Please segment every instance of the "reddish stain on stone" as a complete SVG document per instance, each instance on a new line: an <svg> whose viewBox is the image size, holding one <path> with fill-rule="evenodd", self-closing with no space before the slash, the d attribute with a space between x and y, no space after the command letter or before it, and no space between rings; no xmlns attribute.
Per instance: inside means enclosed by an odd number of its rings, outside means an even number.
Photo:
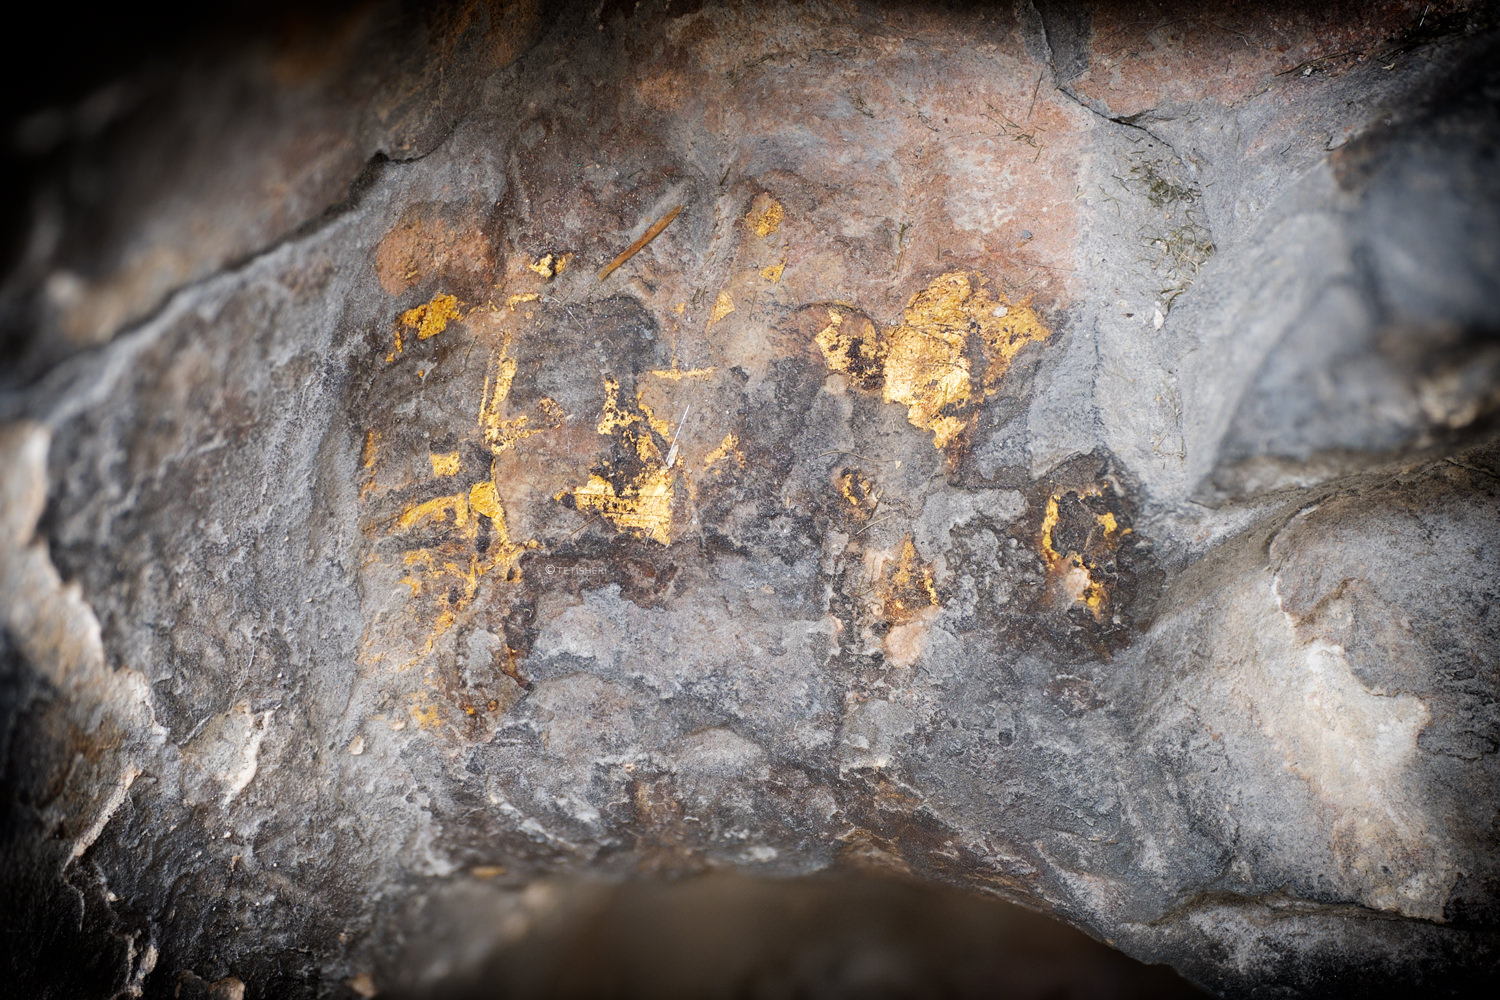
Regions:
<svg viewBox="0 0 1500 1000"><path fill-rule="evenodd" d="M1190 0L1168 0L1147 4L1104 4L1094 11L1086 67L1070 83L1077 94L1110 114L1128 117L1165 106L1209 99L1224 105L1233 105L1262 91L1277 74L1303 70L1330 71L1379 51L1385 41L1415 27L1424 19L1436 19L1474 5L1466 0L1430 3L1419 0L1373 3L1292 4L1250 0L1209 6Z"/></svg>
<svg viewBox="0 0 1500 1000"><path fill-rule="evenodd" d="M382 289L390 295L398 295L431 277L440 276L466 277L472 281L482 280L495 268L490 240L478 229L450 223L437 214L438 208L427 205L417 205L407 210L398 224L386 233L376 251L375 266Z"/></svg>

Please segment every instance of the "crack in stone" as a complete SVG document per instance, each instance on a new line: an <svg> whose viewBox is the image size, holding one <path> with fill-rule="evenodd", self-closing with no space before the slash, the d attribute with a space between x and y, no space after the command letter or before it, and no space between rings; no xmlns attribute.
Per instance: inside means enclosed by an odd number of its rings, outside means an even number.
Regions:
<svg viewBox="0 0 1500 1000"><path fill-rule="evenodd" d="M89 400L97 401L99 396L86 376L88 371L105 367L113 377L122 367L109 356L124 351L131 357L150 342L131 342L132 338L148 330L158 332L168 326L164 319L178 314L189 305L185 300L208 287L234 281L261 262L280 251L317 237L341 219L356 212L389 164L409 165L438 150L440 143L422 157L394 161L383 153L375 153L349 183L344 197L265 244L238 257L226 261L214 271L165 291L155 306L137 318L123 325L105 341L79 350L39 373L31 384L0 390L0 423L49 410L42 400L68 400L84 392ZM63 423L86 406L57 404L42 420L52 426Z"/></svg>

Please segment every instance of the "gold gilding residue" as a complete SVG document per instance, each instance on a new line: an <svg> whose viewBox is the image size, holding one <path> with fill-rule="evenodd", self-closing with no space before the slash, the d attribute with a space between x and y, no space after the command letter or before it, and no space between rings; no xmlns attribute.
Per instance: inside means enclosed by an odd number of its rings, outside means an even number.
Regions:
<svg viewBox="0 0 1500 1000"><path fill-rule="evenodd" d="M887 346L880 333L868 318L856 312L831 307L828 311L828 324L817 334L815 339L829 368L844 374L859 388L869 391L877 390L883 386Z"/></svg>
<svg viewBox="0 0 1500 1000"><path fill-rule="evenodd" d="M528 436L560 426L564 419L564 414L556 402L548 397L543 397L538 404L541 420L535 421L527 413L509 417L507 403L517 369L516 361L508 355L509 341L508 337L498 353L491 359L481 394L481 403L478 416L478 426L486 444L497 457Z"/></svg>
<svg viewBox="0 0 1500 1000"><path fill-rule="evenodd" d="M382 611L372 617L364 643L374 663L388 658L403 671L429 657L445 635L450 637L484 608L503 606L509 601L503 585L520 581L522 555L539 543L514 538L492 464L488 475L473 476L467 442L478 436L497 455L527 436L559 425L565 417L556 403L543 397L524 414L510 413L510 400L517 371L509 335L501 331L487 366L475 429L462 437L466 444L451 451L424 452L433 477L424 484L408 482L381 488L417 494L395 511L374 511L366 522L366 533L383 535L369 559L391 567L409 594L402 614L391 616ZM369 491L386 456L379 432L367 432L362 457ZM402 462L397 471L409 475L409 466ZM449 312L454 304L440 305L440 312ZM382 554L394 550L394 563Z"/></svg>
<svg viewBox="0 0 1500 1000"><path fill-rule="evenodd" d="M528 269L540 275L549 281L553 279L565 269L571 261L573 254L557 254L547 253L535 261L526 265Z"/></svg>
<svg viewBox="0 0 1500 1000"><path fill-rule="evenodd" d="M594 473L585 485L574 490L571 494L577 509L603 515L620 529L634 531L665 545L670 544L671 508L673 497L672 473L663 466L643 471L618 495L615 484Z"/></svg>
<svg viewBox="0 0 1500 1000"><path fill-rule="evenodd" d="M360 498L363 500L369 492L375 488L375 468L377 463L381 434L370 429L366 435L362 451L362 466L365 471L365 480L360 489Z"/></svg>
<svg viewBox="0 0 1500 1000"><path fill-rule="evenodd" d="M457 622L458 615L473 603L482 577L500 568L509 580L513 578L520 555L536 543L512 544L500 497L492 479L472 483L468 490L407 505L396 520L396 532L440 528L437 542L407 551L402 561L409 573L401 582L410 588L413 597L428 593L444 602L434 621L422 655L431 651L436 640ZM503 419L501 405L507 397L515 369L514 362L501 353L492 362L480 415L480 427L492 449L508 445L520 437L518 422ZM435 476L457 475L461 468L458 452L429 455Z"/></svg>
<svg viewBox="0 0 1500 1000"><path fill-rule="evenodd" d="M655 416L651 409L642 399L639 390L634 405L622 406L619 401L619 382L607 376L604 381L606 398L597 427L597 432L602 436L620 431L623 443L627 443L643 463L660 459L660 451L652 437L652 431L665 437L670 432L666 422Z"/></svg>
<svg viewBox="0 0 1500 1000"><path fill-rule="evenodd" d="M881 600L883 618L892 625L905 624L922 612L939 604L930 565L924 563L917 555L909 535L904 541L896 569L879 585L878 594Z"/></svg>
<svg viewBox="0 0 1500 1000"><path fill-rule="evenodd" d="M426 340L443 332L450 321L461 320L462 315L458 308L458 299L450 294L443 293L435 296L431 301L404 312L401 317L401 322L404 327L417 331L418 340Z"/></svg>
<svg viewBox="0 0 1500 1000"><path fill-rule="evenodd" d="M522 553L535 543L513 544L494 482L485 480L472 484L468 490L406 506L396 521L396 531L405 532L414 529L438 530L440 537L433 544L409 550L402 559L409 572L401 582L411 588L413 598L426 593L443 600L443 610L436 616L423 653L430 652L436 640L457 622L457 615L473 602L482 577L500 568L510 580Z"/></svg>
<svg viewBox="0 0 1500 1000"><path fill-rule="evenodd" d="M504 530L504 515L495 484L491 481L482 481L472 485L469 492L468 501L470 509L477 514L489 518L499 529ZM501 540L508 543L508 535Z"/></svg>
<svg viewBox="0 0 1500 1000"><path fill-rule="evenodd" d="M766 238L776 233L782 224L784 217L784 208L777 200L766 193L762 192L755 197L744 219L747 228L761 238Z"/></svg>
<svg viewBox="0 0 1500 1000"><path fill-rule="evenodd" d="M398 324L394 339L394 348L386 357L387 363L393 362L404 350L404 331L415 331L419 340L426 340L443 332L451 321L462 320L463 316L458 307L458 299L451 294L441 293L428 302L405 311L398 318Z"/></svg>
<svg viewBox="0 0 1500 1000"><path fill-rule="evenodd" d="M1002 293L991 294L980 277L966 272L950 272L940 276L909 299L900 324L880 332L866 319L831 308L828 325L815 336L829 369L847 374L857 386L870 392L879 388L885 401L905 405L910 423L933 434L935 447L945 448L968 426L975 404L995 392L1017 354L1029 343L1045 341L1051 333L1029 305L1011 303ZM983 368L975 371L976 353Z"/></svg>
<svg viewBox="0 0 1500 1000"><path fill-rule="evenodd" d="M1103 488L1092 487L1082 490L1071 490L1053 494L1048 501L1041 528L1040 551L1047 565L1050 577L1068 602L1085 605L1096 621L1101 621L1108 606L1109 592L1100 567L1114 556L1124 535L1131 533L1131 528L1121 526L1114 512L1095 510L1105 502Z"/></svg>
<svg viewBox="0 0 1500 1000"><path fill-rule="evenodd" d="M764 267L760 271L762 278L773 283L779 282L785 269L786 261Z"/></svg>
<svg viewBox="0 0 1500 1000"><path fill-rule="evenodd" d="M962 284L946 281L916 294L907 306L904 323L887 332L883 400L906 405L910 423L933 433L936 447L943 448L966 426L967 406L971 398L971 369L967 354L971 318L964 312L964 302L971 297L966 277L958 276Z"/></svg>
<svg viewBox="0 0 1500 1000"><path fill-rule="evenodd" d="M599 435L616 435L622 459L594 472L583 486L557 494L556 498L582 512L604 517L621 530L628 530L666 545L671 543L670 531L675 475L665 461L664 452L670 436L667 423L656 417L639 393L632 405L620 404L620 385L613 379L605 378L606 399L597 428Z"/></svg>
<svg viewBox="0 0 1500 1000"><path fill-rule="evenodd" d="M409 707L409 713L420 730L433 730L439 728L441 721L438 709L428 698L425 693L416 693L409 696L412 703Z"/></svg>
<svg viewBox="0 0 1500 1000"><path fill-rule="evenodd" d="M498 455L513 443L527 420L525 415L507 419L505 406L517 369L516 361L507 355L505 346L491 359L482 391L478 424L487 446Z"/></svg>
<svg viewBox="0 0 1500 1000"><path fill-rule="evenodd" d="M706 456L703 462L703 468L708 469L720 462L730 458L736 461L742 468L747 464L743 454L739 449L737 436L729 432L723 439L719 445Z"/></svg>
<svg viewBox="0 0 1500 1000"><path fill-rule="evenodd" d="M468 511L465 495L458 495L437 497L421 503L408 505L402 512L397 521L398 528L405 530L424 520L443 522L451 519L455 526L464 527L468 522Z"/></svg>
<svg viewBox="0 0 1500 1000"><path fill-rule="evenodd" d="M679 368L674 360L673 368L666 369L658 369L650 370L647 374L652 377L677 382L686 379L705 379L710 378L716 374L717 368L712 366L703 368L685 369Z"/></svg>
<svg viewBox="0 0 1500 1000"><path fill-rule="evenodd" d="M859 473L852 471L845 471L837 478L837 485L841 494L850 507L850 514L857 521L863 521L869 518L878 504L878 496L871 481Z"/></svg>
<svg viewBox="0 0 1500 1000"><path fill-rule="evenodd" d="M735 304L727 290L721 290L718 295L707 325L708 330L727 316L735 311Z"/></svg>

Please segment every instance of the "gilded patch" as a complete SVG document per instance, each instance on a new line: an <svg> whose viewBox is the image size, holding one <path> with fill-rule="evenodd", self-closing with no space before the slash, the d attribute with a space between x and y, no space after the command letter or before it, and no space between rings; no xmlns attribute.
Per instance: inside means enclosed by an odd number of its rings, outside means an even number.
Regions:
<svg viewBox="0 0 1500 1000"><path fill-rule="evenodd" d="M857 312L835 306L829 309L828 324L814 337L829 369L843 373L862 391L880 390L884 401L906 406L909 423L933 434L934 446L945 449L966 428L978 403L996 392L1015 358L1028 343L1044 341L1052 334L1029 305L1012 303L1002 293L991 294L980 277L966 272L950 272L939 277L909 299L900 324L882 331Z"/></svg>
<svg viewBox="0 0 1500 1000"><path fill-rule="evenodd" d="M450 322L463 320L456 296L441 292L428 302L405 311L399 315L393 350L387 355L386 362L392 362L404 351L404 333L415 332L418 340L426 340L443 332Z"/></svg>
<svg viewBox="0 0 1500 1000"><path fill-rule="evenodd" d="M737 309L729 291L725 290L719 292L706 328L711 329L715 325Z"/></svg>
<svg viewBox="0 0 1500 1000"><path fill-rule="evenodd" d="M584 485L558 493L555 499L583 513L602 517L620 530L646 537L665 545L670 545L675 475L666 459L669 426L654 414L638 393L633 403L621 404L618 381L605 379L606 400L597 427L598 434L616 437L618 459L597 467Z"/></svg>
<svg viewBox="0 0 1500 1000"><path fill-rule="evenodd" d="M763 192L755 197L744 219L747 229L762 239L772 236L779 230L784 218L784 208L775 198Z"/></svg>
<svg viewBox="0 0 1500 1000"><path fill-rule="evenodd" d="M878 588L884 619L892 625L906 624L928 609L938 606L939 602L933 578L931 565L920 559L909 535L904 541L896 567Z"/></svg>
<svg viewBox="0 0 1500 1000"><path fill-rule="evenodd" d="M617 492L615 484L594 473L586 484L574 490L571 495L577 511L599 513L620 529L632 531L665 545L670 544L671 508L673 497L672 475L665 466L645 471L632 479Z"/></svg>
<svg viewBox="0 0 1500 1000"><path fill-rule="evenodd" d="M1047 564L1049 579L1067 604L1082 604L1097 621L1102 621L1110 605L1109 585L1112 566L1123 539L1132 529L1122 526L1115 511L1108 509L1114 491L1105 487L1092 487L1082 490L1070 490L1055 494L1049 498L1041 529L1040 552Z"/></svg>
<svg viewBox="0 0 1500 1000"><path fill-rule="evenodd" d="M435 477L446 477L455 475L460 471L461 461L459 451L444 453L429 453L429 460Z"/></svg>

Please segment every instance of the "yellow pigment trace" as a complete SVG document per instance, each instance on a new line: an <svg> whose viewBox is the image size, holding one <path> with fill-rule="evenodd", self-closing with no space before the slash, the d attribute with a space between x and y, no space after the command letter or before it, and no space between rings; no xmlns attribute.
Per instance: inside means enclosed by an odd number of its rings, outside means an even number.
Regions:
<svg viewBox="0 0 1500 1000"><path fill-rule="evenodd" d="M402 313L401 321L403 326L417 331L418 340L426 340L443 332L449 322L462 319L457 298L450 294L439 294L429 302Z"/></svg>
<svg viewBox="0 0 1500 1000"><path fill-rule="evenodd" d="M416 332L418 340L426 340L443 332L450 321L459 321L463 319L456 296L441 292L428 302L405 311L398 318L399 325L395 333L394 350L387 355L386 362L393 362L404 350L403 330Z"/></svg>
<svg viewBox="0 0 1500 1000"><path fill-rule="evenodd" d="M729 458L733 459L743 468L747 462L738 447L738 438L734 433L728 433L723 439L719 445L706 456L703 462L703 469L710 468L719 462Z"/></svg>
<svg viewBox="0 0 1500 1000"><path fill-rule="evenodd" d="M455 475L460 471L461 461L459 451L444 453L428 453L434 477L446 477Z"/></svg>
<svg viewBox="0 0 1500 1000"><path fill-rule="evenodd" d="M479 430L487 446L496 457L530 435L561 426L565 416L559 405L549 397L543 397L538 403L540 420L534 421L528 413L509 417L507 403L517 368L515 360L508 355L509 336L490 361L481 393L481 403L477 420Z"/></svg>
<svg viewBox="0 0 1500 1000"><path fill-rule="evenodd" d="M770 195L763 193L756 196L744 219L747 228L761 238L767 238L778 231L784 218L784 210L782 205Z"/></svg>
<svg viewBox="0 0 1500 1000"><path fill-rule="evenodd" d="M717 368L712 366L703 368L685 369L678 367L674 360L674 367L667 369L656 369L646 372L649 376L675 382L687 379L704 379L711 378L717 372Z"/></svg>
<svg viewBox="0 0 1500 1000"><path fill-rule="evenodd" d="M596 474L590 476L588 483L574 490L572 494L578 510L596 513L605 517L621 529L634 531L665 545L670 544L671 508L673 497L672 473L664 466L644 472L618 496L613 484Z"/></svg>
<svg viewBox="0 0 1500 1000"><path fill-rule="evenodd" d="M410 715L419 728L423 730L433 730L439 728L441 720L437 707L430 702L424 693L417 693L409 696L412 703L409 708Z"/></svg>
<svg viewBox="0 0 1500 1000"><path fill-rule="evenodd" d="M643 463L661 459L660 452L651 436L652 431L666 439L671 433L666 422L656 416L642 398L639 389L634 405L629 407L622 407L619 402L619 382L607 376L604 381L606 398L597 427L599 435L630 431L634 432L636 453Z"/></svg>
<svg viewBox="0 0 1500 1000"><path fill-rule="evenodd" d="M623 448L634 453L636 472L609 477L595 472L584 485L558 494L555 499L570 497L578 511L602 516L621 530L628 530L667 545L671 543L671 520L675 475L666 463L661 444L670 438L669 425L654 414L638 393L633 405L622 406L619 400L620 386L614 379L605 378L606 398L597 427L600 435L617 435Z"/></svg>
<svg viewBox="0 0 1500 1000"><path fill-rule="evenodd" d="M908 535L904 541L897 567L879 589L883 615L888 622L897 625L910 621L919 613L939 604L930 565L923 562L917 555L911 539Z"/></svg>
<svg viewBox="0 0 1500 1000"><path fill-rule="evenodd" d="M381 435L374 430L367 431L362 451L362 466L365 471L365 479L360 488L360 499L363 500L375 487L375 467L377 463Z"/></svg>
<svg viewBox="0 0 1500 1000"><path fill-rule="evenodd" d="M482 577L498 569L509 571L515 568L521 554L535 543L513 544L494 482L486 480L475 483L466 491L407 506L397 520L396 529L403 532L419 526L451 525L446 538L434 545L407 551L402 562L411 571L401 582L411 588L413 597L423 593L449 594L449 606L436 618L423 654L457 621L457 614L472 604ZM480 517L488 520L490 538L486 554L479 552Z"/></svg>
<svg viewBox="0 0 1500 1000"><path fill-rule="evenodd" d="M735 311L736 307L734 301L726 289L719 292L706 328L710 329L727 316Z"/></svg>
<svg viewBox="0 0 1500 1000"><path fill-rule="evenodd" d="M838 479L839 491L851 508L852 516L861 521L867 519L873 512L879 499L874 490L874 484L867 478L854 472L845 471Z"/></svg>
<svg viewBox="0 0 1500 1000"><path fill-rule="evenodd" d="M534 262L526 265L528 269L538 274L549 281L553 279L564 270L572 260L572 254L557 254L547 253Z"/></svg>
<svg viewBox="0 0 1500 1000"><path fill-rule="evenodd" d="M442 526L438 542L408 551L402 560L409 573L400 581L411 589L412 598L425 594L446 596L447 606L434 618L427 641L417 658L431 651L436 641L458 621L458 616L472 605L483 577L499 569L508 579L517 568L520 555L536 542L512 543L496 484L488 479L471 484L467 490L408 505L396 519L395 532ZM484 387L478 423L487 444L497 454L532 431L524 429L527 417L506 418L504 410L516 368L514 360L506 355L507 342L491 362ZM461 471L460 452L428 454L435 477L455 476ZM481 528L487 528L485 543L481 552Z"/></svg>
<svg viewBox="0 0 1500 1000"><path fill-rule="evenodd" d="M815 341L819 347L829 368L844 374L859 388L872 391L883 385L887 347L880 333L869 319L853 311L835 307L828 310L828 324L816 336Z"/></svg>
<svg viewBox="0 0 1500 1000"><path fill-rule="evenodd" d="M1102 495L1101 487L1092 487L1082 491L1066 491L1050 496L1042 523L1040 551L1053 578L1070 602L1083 604L1096 620L1102 620L1110 596L1104 583L1094 578L1086 554L1070 549L1060 552L1054 537L1061 518L1061 502L1071 492L1081 500ZM1124 535L1129 534L1131 529L1121 528L1113 512L1098 514L1090 512L1101 534L1096 536L1090 530L1090 537L1099 541L1083 546L1087 549L1101 548L1111 553L1117 550Z"/></svg>
<svg viewBox="0 0 1500 1000"><path fill-rule="evenodd" d="M1052 334L1029 305L1011 303L1002 293L991 294L980 277L966 272L948 272L912 296L905 307L902 323L880 332L862 318L853 329L846 329L845 316L838 308L830 309L830 324L815 336L829 369L848 374L858 387L871 391L879 385L884 401L906 405L910 423L932 434L936 448L946 448L967 426L976 403L995 393L1015 357L1028 343L1045 341ZM973 371L973 345L982 349L983 370Z"/></svg>
<svg viewBox="0 0 1500 1000"><path fill-rule="evenodd" d="M505 417L506 403L517 368L515 360L506 355L507 342L490 361L482 391L478 422L479 428L487 445L497 454L513 443L521 427L526 421L525 415L509 420Z"/></svg>

